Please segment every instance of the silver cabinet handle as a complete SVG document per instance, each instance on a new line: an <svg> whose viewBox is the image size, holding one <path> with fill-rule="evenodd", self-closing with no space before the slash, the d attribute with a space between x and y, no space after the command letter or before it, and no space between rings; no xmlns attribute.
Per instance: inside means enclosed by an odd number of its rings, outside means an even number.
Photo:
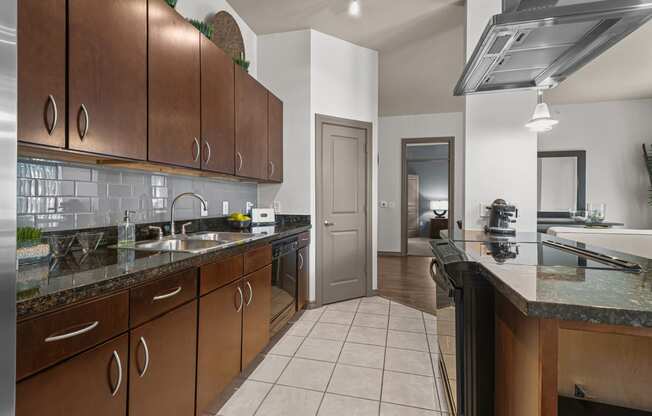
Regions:
<svg viewBox="0 0 652 416"><path fill-rule="evenodd" d="M173 297L177 295L182 291L182 287L180 286L168 293L156 296L153 297L153 301L158 301L166 299Z"/></svg>
<svg viewBox="0 0 652 416"><path fill-rule="evenodd" d="M236 157L237 157L239 162L238 166L237 171L240 171L242 169L243 165L243 158L241 153L240 152L236 152Z"/></svg>
<svg viewBox="0 0 652 416"><path fill-rule="evenodd" d="M301 253L298 253L299 261L299 270L303 270L304 263L304 259Z"/></svg>
<svg viewBox="0 0 652 416"><path fill-rule="evenodd" d="M325 219L324 224L326 227L334 226L336 224L333 222L328 221L330 220L326 220Z"/></svg>
<svg viewBox="0 0 652 416"><path fill-rule="evenodd" d="M239 296L239 302L240 300L238 307L236 308L236 312L240 312L242 310L244 303L244 297L242 289L239 287L237 287L237 289Z"/></svg>
<svg viewBox="0 0 652 416"><path fill-rule="evenodd" d="M52 135L52 134L56 127L58 122L58 111L56 101L53 95L49 95L48 98L48 106L51 106L53 110L53 119L52 123L50 127L46 127L48 132L48 135ZM47 111L47 106L46 109Z"/></svg>
<svg viewBox="0 0 652 416"><path fill-rule="evenodd" d="M193 149L193 161L196 162L199 160L201 150L199 141L196 137L192 140L194 140Z"/></svg>
<svg viewBox="0 0 652 416"><path fill-rule="evenodd" d="M116 350L114 350L112 355L115 362L117 366L118 372L118 379L116 385L111 392L111 396L114 397L116 396L120 388L122 382L123 374L121 361L119 356Z"/></svg>
<svg viewBox="0 0 652 416"><path fill-rule="evenodd" d="M182 225L182 235L186 235L187 233L187 227L191 226L192 224L192 222L187 222Z"/></svg>
<svg viewBox="0 0 652 416"><path fill-rule="evenodd" d="M157 239L161 240L162 238L163 240L163 231L162 227L154 226L149 226L148 229L157 233Z"/></svg>
<svg viewBox="0 0 652 416"><path fill-rule="evenodd" d="M99 321L94 321L85 327L81 329L60 335L46 337L44 341L47 343L59 341L75 337L89 332L94 329L99 325Z"/></svg>
<svg viewBox="0 0 652 416"><path fill-rule="evenodd" d="M253 300L253 289L249 281L245 282L245 283L248 288L249 292L249 298L246 302L246 306L250 306Z"/></svg>
<svg viewBox="0 0 652 416"><path fill-rule="evenodd" d="M270 166L271 170L270 177L273 177L275 172L275 165L273 161L269 161Z"/></svg>
<svg viewBox="0 0 652 416"><path fill-rule="evenodd" d="M140 378L144 377L148 369L150 361L150 356L148 346L146 341L144 337L140 337L139 342L140 345L142 345L145 353L145 363L143 368L142 371L139 371L139 376Z"/></svg>
<svg viewBox="0 0 652 416"><path fill-rule="evenodd" d="M78 127L81 141L82 140L83 141L87 134L89 130L90 124L90 118L89 113L85 105L86 104L81 104L80 113L80 115L84 117L84 128L80 129L78 125Z"/></svg>
<svg viewBox="0 0 652 416"><path fill-rule="evenodd" d="M203 140L207 150L207 155L205 160L205 164L208 165L209 161L210 162L212 154L212 150L209 142L205 140Z"/></svg>

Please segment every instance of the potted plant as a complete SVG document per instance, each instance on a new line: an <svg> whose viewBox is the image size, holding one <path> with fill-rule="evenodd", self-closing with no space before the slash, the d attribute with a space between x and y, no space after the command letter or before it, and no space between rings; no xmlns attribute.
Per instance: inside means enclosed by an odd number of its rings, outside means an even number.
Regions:
<svg viewBox="0 0 652 416"><path fill-rule="evenodd" d="M40 229L31 227L19 227L16 232L17 240L17 257L19 264L25 264L34 263L48 258L50 253L48 244L42 242L42 232Z"/></svg>
<svg viewBox="0 0 652 416"><path fill-rule="evenodd" d="M245 71L245 72L249 72L250 61L247 61L244 56L244 52L241 52L240 56L236 57L233 58L234 63L242 67Z"/></svg>
<svg viewBox="0 0 652 416"><path fill-rule="evenodd" d="M177 0L165 0L166 2L170 7L175 8L176 4L177 4Z"/></svg>
<svg viewBox="0 0 652 416"><path fill-rule="evenodd" d="M194 26L203 34L209 39L213 39L212 38L214 31L214 30L212 26L204 22L194 19L186 19Z"/></svg>

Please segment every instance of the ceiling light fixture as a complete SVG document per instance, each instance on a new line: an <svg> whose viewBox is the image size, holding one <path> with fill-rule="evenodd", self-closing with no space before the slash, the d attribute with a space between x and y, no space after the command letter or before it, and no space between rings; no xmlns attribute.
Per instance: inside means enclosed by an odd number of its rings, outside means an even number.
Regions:
<svg viewBox="0 0 652 416"><path fill-rule="evenodd" d="M538 90L537 104L534 111L532 118L525 126L533 132L546 132L551 130L559 121L552 118L550 112L548 105L543 100L543 90Z"/></svg>
<svg viewBox="0 0 652 416"><path fill-rule="evenodd" d="M348 11L351 16L357 17L361 14L361 9L360 4L358 0L354 0L350 2Z"/></svg>

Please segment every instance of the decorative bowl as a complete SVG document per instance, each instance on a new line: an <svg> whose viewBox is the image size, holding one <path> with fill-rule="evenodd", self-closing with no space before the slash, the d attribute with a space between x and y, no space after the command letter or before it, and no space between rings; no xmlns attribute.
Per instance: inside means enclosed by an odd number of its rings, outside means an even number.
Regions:
<svg viewBox="0 0 652 416"><path fill-rule="evenodd" d="M58 258L65 257L69 252L76 235L48 235L46 238L50 248L53 257Z"/></svg>
<svg viewBox="0 0 652 416"><path fill-rule="evenodd" d="M76 236L83 253L88 254L94 252L97 248L102 240L105 232L80 232Z"/></svg>
<svg viewBox="0 0 652 416"><path fill-rule="evenodd" d="M251 225L251 220L247 220L243 221L233 220L229 219L228 222L231 227L235 229L245 229L250 227Z"/></svg>

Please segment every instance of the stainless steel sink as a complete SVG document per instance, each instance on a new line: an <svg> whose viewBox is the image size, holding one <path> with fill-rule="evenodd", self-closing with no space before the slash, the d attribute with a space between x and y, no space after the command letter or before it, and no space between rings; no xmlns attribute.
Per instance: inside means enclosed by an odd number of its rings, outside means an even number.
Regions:
<svg viewBox="0 0 652 416"><path fill-rule="evenodd" d="M190 239L165 239L167 240L162 240L142 242L135 245L135 250L150 251L185 252L186 253L201 253L216 249L228 243L227 241L202 240Z"/></svg>
<svg viewBox="0 0 652 416"><path fill-rule="evenodd" d="M188 239L193 240L200 240L221 241L229 243L242 242L250 241L264 236L260 234L247 233L225 232L198 232L200 233L191 234L187 236Z"/></svg>

